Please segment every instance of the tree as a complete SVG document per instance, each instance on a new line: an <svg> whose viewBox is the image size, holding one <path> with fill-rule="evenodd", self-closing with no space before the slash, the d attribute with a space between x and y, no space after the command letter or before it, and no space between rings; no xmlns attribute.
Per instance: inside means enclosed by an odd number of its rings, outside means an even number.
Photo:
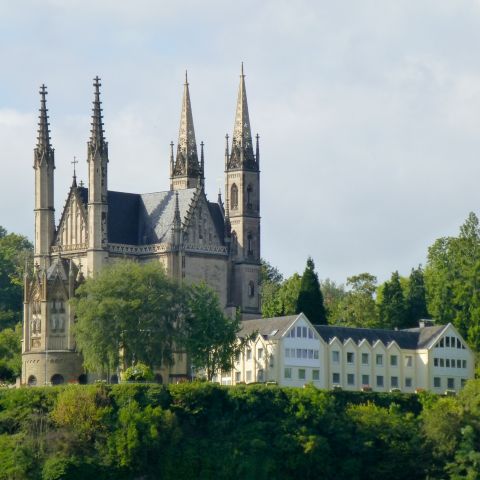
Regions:
<svg viewBox="0 0 480 480"><path fill-rule="evenodd" d="M296 306L296 313L304 313L313 324L327 324L325 305L324 307L323 296L320 287L318 277L315 271L315 266L312 258L310 256L307 260L306 268L302 277L299 293Z"/></svg>
<svg viewBox="0 0 480 480"><path fill-rule="evenodd" d="M383 296L379 306L379 310L381 326L385 328L404 328L406 325L406 309L405 300L398 271L392 273L391 280L384 283L383 290Z"/></svg>
<svg viewBox="0 0 480 480"><path fill-rule="evenodd" d="M426 294L428 310L439 323L452 322L473 348L478 350L480 346L480 235L479 220L474 213L470 213L460 230L458 237L446 237L437 239L429 249L425 275Z"/></svg>
<svg viewBox="0 0 480 480"><path fill-rule="evenodd" d="M338 306L336 317L332 319L333 323L344 324L348 326L363 328L372 328L378 326L378 310L375 301L374 296L377 289L377 278L372 274L365 272L347 278L347 286L349 290Z"/></svg>
<svg viewBox="0 0 480 480"><path fill-rule="evenodd" d="M413 327L418 326L418 321L423 318L428 318L423 270L421 266L416 269L412 268L409 279L406 296L406 312L407 318L405 326L408 327Z"/></svg>
<svg viewBox="0 0 480 480"><path fill-rule="evenodd" d="M98 371L114 369L122 362L124 370L135 362L141 361L152 367L172 363L175 337L175 325L181 318L185 310L184 290L174 281L168 278L159 264L151 262L143 265L130 261L122 261L106 267L96 276L88 279L78 289L72 304L77 320L75 331L77 346L83 356L86 367Z"/></svg>
<svg viewBox="0 0 480 480"><path fill-rule="evenodd" d="M261 287L262 303L262 316L265 318L277 316L278 293L282 285L283 280L283 276L278 269L274 267L263 258L261 261L261 279L260 283Z"/></svg>
<svg viewBox="0 0 480 480"><path fill-rule="evenodd" d="M0 331L0 382L14 382L16 377L21 374L21 344L22 328L20 323L18 323L15 328L6 328Z"/></svg>
<svg viewBox="0 0 480 480"><path fill-rule="evenodd" d="M12 327L21 319L23 284L23 276L25 268L25 264L31 260L33 249L33 245L26 237L12 233L8 234L6 229L0 226L0 329L7 327Z"/></svg>
<svg viewBox="0 0 480 480"><path fill-rule="evenodd" d="M327 313L328 323L335 323L335 319L338 318L340 305L341 305L347 294L345 291L345 288L343 284L339 284L337 285L334 281L327 278L326 280L320 282L320 287L323 295L325 308Z"/></svg>
<svg viewBox="0 0 480 480"><path fill-rule="evenodd" d="M190 286L188 298L188 313L182 327L183 344L192 364L196 369L204 371L206 378L210 381L219 370L232 370L235 354L242 349L242 345L237 338L237 334L240 330L240 316L236 315L233 319L226 316L220 306L217 294L205 284L199 284Z"/></svg>

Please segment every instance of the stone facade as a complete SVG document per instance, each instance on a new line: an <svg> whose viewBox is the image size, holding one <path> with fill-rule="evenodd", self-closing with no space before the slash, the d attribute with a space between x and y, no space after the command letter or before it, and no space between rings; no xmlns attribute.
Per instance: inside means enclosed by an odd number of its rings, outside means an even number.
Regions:
<svg viewBox="0 0 480 480"><path fill-rule="evenodd" d="M225 205L220 194L216 202L210 202L205 194L203 141L198 156L188 82L185 78L177 152L172 142L170 157L170 190L165 192L134 194L108 190L108 144L105 139L100 94L100 79L95 77L91 135L87 146L88 186L78 185L75 175L57 227L54 221L54 151L51 145L46 102L46 89L42 85L38 139L34 154L35 184L35 273L25 278L22 384L42 384L85 381L85 376L80 355L75 351L75 340L71 332L73 318L68 301L84 278L95 274L105 265L120 259L130 258L140 262L160 262L170 276L184 282L204 281L216 291L227 313L239 308L244 318L258 317L260 313L259 277L260 273L260 192L258 135L254 154L242 65L231 150L227 142L225 154ZM188 375L188 359L179 352L174 367L158 372L165 383Z"/></svg>

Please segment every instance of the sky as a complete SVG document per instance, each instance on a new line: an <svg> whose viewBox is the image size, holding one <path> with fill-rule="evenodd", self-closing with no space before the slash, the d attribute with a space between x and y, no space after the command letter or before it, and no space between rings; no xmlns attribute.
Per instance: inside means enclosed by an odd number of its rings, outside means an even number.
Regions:
<svg viewBox="0 0 480 480"><path fill-rule="evenodd" d="M241 61L244 61L252 134L260 134L261 166L262 256L287 276L303 271L308 255L314 259L319 277L342 283L350 276L366 271L385 281L395 269L404 275L420 263L425 264L428 247L440 236L455 235L471 210L480 215L480 0L263 0L134 1L100 0L0 0L0 226L33 239L34 182L33 161L41 83L47 84L52 143L55 149L55 198L57 223L71 183L73 157L78 158L77 177L86 180L86 158L94 76L101 76L106 137L109 143L109 190L143 193L169 189L169 142L177 141L184 73L187 68L197 142L205 141L206 189L209 200L215 200L223 181L225 133L232 134Z"/></svg>

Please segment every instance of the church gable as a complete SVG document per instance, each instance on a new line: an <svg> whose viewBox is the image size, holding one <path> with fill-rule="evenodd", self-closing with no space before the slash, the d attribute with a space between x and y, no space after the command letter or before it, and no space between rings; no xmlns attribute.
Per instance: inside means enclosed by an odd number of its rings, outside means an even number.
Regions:
<svg viewBox="0 0 480 480"><path fill-rule="evenodd" d="M222 212L219 205L209 202L208 201L203 191L198 191L192 202L183 222L184 234L184 241L186 244L197 245L222 246L224 242L223 235L223 225L224 221Z"/></svg>
<svg viewBox="0 0 480 480"><path fill-rule="evenodd" d="M78 248L86 248L87 242L87 213L84 204L75 185L70 191L69 195L62 214L56 236L56 243L66 250L70 250Z"/></svg>

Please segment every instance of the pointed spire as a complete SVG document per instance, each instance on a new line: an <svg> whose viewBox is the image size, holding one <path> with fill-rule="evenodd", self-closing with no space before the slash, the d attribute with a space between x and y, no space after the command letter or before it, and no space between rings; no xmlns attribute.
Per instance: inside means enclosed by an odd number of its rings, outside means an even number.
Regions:
<svg viewBox="0 0 480 480"><path fill-rule="evenodd" d="M234 130L232 140L232 148L229 160L229 168L236 168L245 167L251 169L257 169L253 151L252 139L248 108L247 96L246 91L244 70L242 61L241 69L240 82L238 94Z"/></svg>
<svg viewBox="0 0 480 480"><path fill-rule="evenodd" d="M72 186L76 187L77 186L76 169L76 164L79 162L75 159L77 158L74 155L74 160L71 162L73 166L73 179Z"/></svg>
<svg viewBox="0 0 480 480"><path fill-rule="evenodd" d="M176 161L174 169L174 175L182 176L195 177L199 176L201 173L198 157L193 120L189 90L188 75L185 71L185 79L180 122Z"/></svg>
<svg viewBox="0 0 480 480"><path fill-rule="evenodd" d="M175 193L175 205L174 220L174 224L178 226L180 225L181 221L180 211L179 206L179 195L177 190Z"/></svg>
<svg viewBox="0 0 480 480"><path fill-rule="evenodd" d="M259 137L260 139L258 132L256 135L256 153L255 158L257 165L258 169L259 167L260 156L259 143Z"/></svg>
<svg viewBox="0 0 480 480"><path fill-rule="evenodd" d="M101 88L100 78L96 76L93 83L94 89L94 96L92 114L90 145L93 150L103 151L106 143L104 136L103 123L103 118L100 97L100 86Z"/></svg>
<svg viewBox="0 0 480 480"><path fill-rule="evenodd" d="M35 165L41 164L44 160L47 164L51 163L54 166L54 159L53 150L51 146L50 139L49 121L48 110L46 106L46 96L48 93L45 84L42 84L39 91L41 98L41 102L39 112L39 116L38 131L35 160Z"/></svg>

